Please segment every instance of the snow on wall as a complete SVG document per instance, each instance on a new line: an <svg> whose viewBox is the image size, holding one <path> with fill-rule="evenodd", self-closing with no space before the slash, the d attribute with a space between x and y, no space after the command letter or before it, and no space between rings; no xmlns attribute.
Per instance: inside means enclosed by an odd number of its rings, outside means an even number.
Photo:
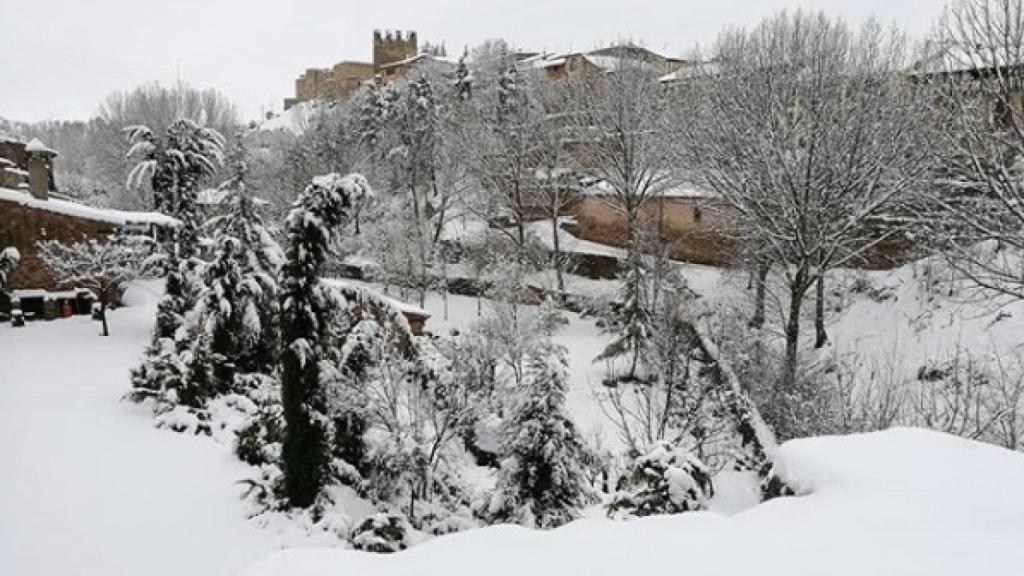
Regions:
<svg viewBox="0 0 1024 576"><path fill-rule="evenodd" d="M66 200L55 198L41 200L32 196L26 192L7 188L0 188L0 201L7 201L16 203L29 208L42 210L74 217L113 224L119 226L123 226L131 224L151 224L165 226L176 226L180 224L178 220L160 213L152 212L134 212L94 207Z"/></svg>

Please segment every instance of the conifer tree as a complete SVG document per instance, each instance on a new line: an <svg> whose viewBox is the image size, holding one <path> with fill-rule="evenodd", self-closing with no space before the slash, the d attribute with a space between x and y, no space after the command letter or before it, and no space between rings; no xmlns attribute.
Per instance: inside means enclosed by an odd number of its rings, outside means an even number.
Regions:
<svg viewBox="0 0 1024 576"><path fill-rule="evenodd" d="M313 504L328 480L334 431L328 408L328 398L322 364L329 356L325 348L331 311L341 306L336 293L322 284L320 277L333 242L337 240L338 230L358 207L372 195L368 182L359 174L342 175L331 174L315 178L295 202L287 220L288 247L281 275L282 397L286 427L282 449L285 493L293 506L306 507Z"/></svg>
<svg viewBox="0 0 1024 576"><path fill-rule="evenodd" d="M168 127L164 138L159 138L146 126L130 126L125 129L132 146L127 156L142 158L129 175L129 186L139 186L147 177L154 196L154 209L180 220L180 225L171 230L167 250L167 269L166 296L159 306L155 334L155 338L173 338L178 328L184 323L184 314L194 306L196 295L193 280L199 261L200 220L196 209L197 189L204 179L213 176L223 160L224 139L216 130L202 127L188 119L178 119Z"/></svg>
<svg viewBox="0 0 1024 576"><path fill-rule="evenodd" d="M514 411L505 426L501 446L501 469L495 495L491 502L490 513L495 520L509 521L540 528L553 528L578 518L583 507L594 500L587 487L588 482L585 465L589 452L564 409L567 387L567 361L565 348L551 342L551 332L542 335L547 339L532 352L524 397ZM544 325L553 328L557 323L541 322L541 333L545 332Z"/></svg>
<svg viewBox="0 0 1024 576"><path fill-rule="evenodd" d="M264 224L257 205L247 188L248 155L240 141L233 147L229 162L233 167L233 176L220 187L226 194L227 212L208 223L216 242L213 259L205 269L205 290L201 302L204 328L210 335L209 341L212 370L219 391L225 392L232 388L235 374L257 373L269 374L277 362L278 273L283 260L282 250Z"/></svg>
<svg viewBox="0 0 1024 576"><path fill-rule="evenodd" d="M186 315L195 308L201 290L198 276L203 265L200 255L200 219L197 209L197 192L203 180L213 176L223 161L224 139L217 131L202 127L189 119L178 119L169 126L163 138L159 138L146 126L132 126L125 129L132 147L127 156L142 158L129 174L129 186L137 186L148 179L154 195L154 205L157 210L176 218L180 224L168 232L165 244L167 277L165 296L158 306L152 344L146 349L143 363L132 371L133 397L139 399L154 396L164 401L181 402L197 409L205 406L206 392L196 393L187 378L181 378L182 370L189 370L194 353L181 355L194 347L191 331L179 330L184 326Z"/></svg>

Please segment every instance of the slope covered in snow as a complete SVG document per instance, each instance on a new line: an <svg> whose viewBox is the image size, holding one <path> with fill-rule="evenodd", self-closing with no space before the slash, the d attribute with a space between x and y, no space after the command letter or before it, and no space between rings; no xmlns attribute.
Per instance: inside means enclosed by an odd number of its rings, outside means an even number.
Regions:
<svg viewBox="0 0 1024 576"><path fill-rule="evenodd" d="M586 574L616 576L635 573L725 575L752 574L797 576L802 575L1008 575L1018 573L1024 562L1024 491L1024 455L932 432L898 428L881 433L791 441L782 447L778 456L781 474L801 495L776 499L729 518L704 512L620 522L589 518L546 533L509 526L498 526L440 538L396 555L377 555L341 550L285 550L258 562L241 573L245 576L323 576L340 574L476 576Z"/></svg>

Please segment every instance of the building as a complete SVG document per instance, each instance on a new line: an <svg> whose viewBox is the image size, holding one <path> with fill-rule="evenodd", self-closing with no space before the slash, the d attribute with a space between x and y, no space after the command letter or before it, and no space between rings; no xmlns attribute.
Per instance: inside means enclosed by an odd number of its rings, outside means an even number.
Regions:
<svg viewBox="0 0 1024 576"><path fill-rule="evenodd" d="M610 73L625 66L634 66L638 65L652 74L661 77L674 73L684 65L684 60L666 56L642 47L631 44L618 44L585 52L573 52L558 54L544 54L532 56L519 61L520 66L542 70L548 78L558 80L578 75Z"/></svg>
<svg viewBox="0 0 1024 576"><path fill-rule="evenodd" d="M639 219L640 228L651 233L660 233L671 258L703 264L720 266L733 264L736 260L734 241L727 233L731 211L727 203L712 193L685 187L678 187L666 191L647 201L640 210ZM610 246L625 247L628 242L628 228L624 217L613 201L610 191L599 184L586 189L567 210L575 222L571 231L578 238Z"/></svg>
<svg viewBox="0 0 1024 576"><path fill-rule="evenodd" d="M46 314L48 309L65 301L82 313L82 301L74 286L63 286L55 281L37 255L37 242L50 239L65 242L72 242L90 238L103 240L119 230L126 229L154 235L158 228L177 226L177 220L158 213L129 212L95 207L80 203L59 194L54 183L52 167L57 154L37 140L26 143L10 138L5 138L0 141L0 164L3 168L0 186L0 247L15 247L19 252L22 260L11 272L6 294L0 294L0 312L10 310L11 298L20 298L22 310L29 316Z"/></svg>
<svg viewBox="0 0 1024 576"><path fill-rule="evenodd" d="M397 81L408 78L414 70L435 67L446 73L453 73L458 65L458 60L442 56L420 53L412 57L380 66L375 76L375 82L380 85L385 85Z"/></svg>
<svg viewBox="0 0 1024 576"><path fill-rule="evenodd" d="M375 30L373 34L372 51L373 57L372 62L365 62L349 60L342 61L329 68L309 68L295 80L295 96L285 99L283 106L287 109L301 102L319 99L343 100L349 98L365 85L373 83L386 83L405 76L410 67L417 65L418 41L416 32L387 31Z"/></svg>

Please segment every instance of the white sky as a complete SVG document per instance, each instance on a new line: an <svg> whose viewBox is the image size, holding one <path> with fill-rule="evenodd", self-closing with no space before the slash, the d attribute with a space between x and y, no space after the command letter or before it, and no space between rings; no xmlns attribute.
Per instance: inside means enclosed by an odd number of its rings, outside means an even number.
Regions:
<svg viewBox="0 0 1024 576"><path fill-rule="evenodd" d="M800 6L821 9L856 23L873 14L886 23L895 23L916 36L923 36L941 9L944 0L509 0L498 2L479 0L265 0L0 0L0 117L23 121L88 118L107 93L154 80L172 82L178 77L197 87L215 87L237 102L245 119L258 116L264 108L280 109L282 99L292 93L294 78L307 67L324 67L343 59L371 60L373 28L417 30L421 41L444 42L452 56L486 39L500 37L523 49L587 49L625 37L642 41L647 47L682 55L698 43L709 43L725 25L751 25L779 8Z"/></svg>

